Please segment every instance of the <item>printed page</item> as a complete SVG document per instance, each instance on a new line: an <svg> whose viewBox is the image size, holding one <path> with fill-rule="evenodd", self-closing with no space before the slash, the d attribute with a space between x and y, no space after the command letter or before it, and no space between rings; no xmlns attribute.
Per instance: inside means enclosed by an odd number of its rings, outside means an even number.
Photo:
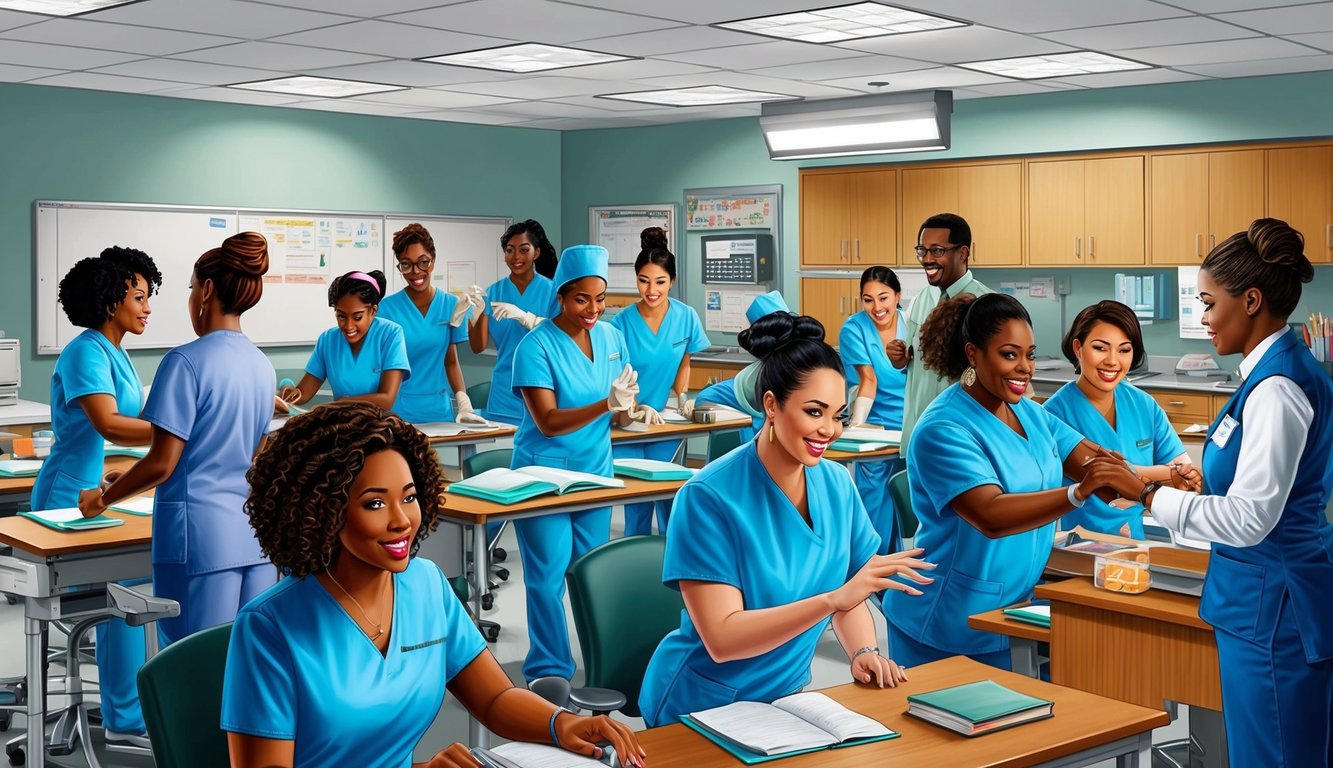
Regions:
<svg viewBox="0 0 1333 768"><path fill-rule="evenodd" d="M577 484L583 483L590 487L596 487L617 488L624 487L624 482L618 479L606 477L590 473L571 470L567 470L538 466L527 466L515 470L531 477L556 485L561 493L565 492Z"/></svg>
<svg viewBox="0 0 1333 768"><path fill-rule="evenodd" d="M766 703L742 701L689 715L694 721L721 737L754 752L769 755L827 746L836 742L834 736L800 717Z"/></svg>
<svg viewBox="0 0 1333 768"><path fill-rule="evenodd" d="M523 472L501 467L496 467L453 484L501 492L514 490L543 480Z"/></svg>
<svg viewBox="0 0 1333 768"><path fill-rule="evenodd" d="M892 731L882 724L866 716L848 709L822 693L814 692L802 692L776 700L773 706L790 713L837 737L838 742L890 734Z"/></svg>
<svg viewBox="0 0 1333 768"><path fill-rule="evenodd" d="M596 760L551 746L522 742L510 742L487 750L492 754L520 768L605 768L604 764Z"/></svg>

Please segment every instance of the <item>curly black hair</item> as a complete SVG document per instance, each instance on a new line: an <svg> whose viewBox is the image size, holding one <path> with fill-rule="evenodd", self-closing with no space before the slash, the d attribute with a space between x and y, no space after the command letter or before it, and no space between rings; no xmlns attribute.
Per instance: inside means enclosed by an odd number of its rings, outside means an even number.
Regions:
<svg viewBox="0 0 1333 768"><path fill-rule="evenodd" d="M128 293L127 281L133 282L136 275L141 275L147 282L148 293L150 297L161 286L162 276L152 259L144 252L136 249L120 247L110 247L103 250L99 256L82 259L75 264L58 285L58 299L69 321L75 326L92 329L99 328L111 318Z"/></svg>
<svg viewBox="0 0 1333 768"><path fill-rule="evenodd" d="M339 401L316 407L308 413L296 416L272 436L247 473L250 491L245 507L264 554L282 570L297 578L327 569L341 553L339 536L346 524L350 489L364 466L366 457L387 449L399 452L408 464L416 489L422 522L411 545L412 555L438 523L444 485L438 459L425 434L394 414L365 402Z"/></svg>

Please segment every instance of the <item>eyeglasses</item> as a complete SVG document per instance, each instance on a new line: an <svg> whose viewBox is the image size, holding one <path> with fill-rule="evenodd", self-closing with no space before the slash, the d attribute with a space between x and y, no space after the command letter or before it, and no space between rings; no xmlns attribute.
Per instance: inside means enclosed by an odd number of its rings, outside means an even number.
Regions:
<svg viewBox="0 0 1333 768"><path fill-rule="evenodd" d="M927 254L938 258L963 246L962 245L951 245L947 247L938 246L926 247L918 246L914 248L915 255L919 260L925 258Z"/></svg>
<svg viewBox="0 0 1333 768"><path fill-rule="evenodd" d="M430 270L435 258L427 256L414 261L401 260L397 262L397 268L400 273L407 274L416 271L420 271L425 272Z"/></svg>

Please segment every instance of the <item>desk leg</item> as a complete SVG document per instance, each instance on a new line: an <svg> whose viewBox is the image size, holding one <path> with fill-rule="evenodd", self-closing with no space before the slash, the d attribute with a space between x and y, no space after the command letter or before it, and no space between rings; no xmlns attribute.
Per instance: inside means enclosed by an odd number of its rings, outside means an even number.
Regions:
<svg viewBox="0 0 1333 768"><path fill-rule="evenodd" d="M489 555L486 522L473 524L473 565L476 587L473 592L473 603L475 619L479 624L482 617L482 593L485 588L489 572ZM489 747L489 732L476 718L469 714L469 739L471 747L484 748Z"/></svg>
<svg viewBox="0 0 1333 768"><path fill-rule="evenodd" d="M1037 642L1026 638L1010 637L1012 671L1033 678L1040 678L1040 666Z"/></svg>
<svg viewBox="0 0 1333 768"><path fill-rule="evenodd" d="M1151 730L1137 735L1134 751L1117 756L1116 761L1117 768L1151 768L1151 761L1152 735Z"/></svg>
<svg viewBox="0 0 1333 768"><path fill-rule="evenodd" d="M43 621L25 615L24 627L26 650L27 713L26 764L32 768L42 768L45 764L45 709L46 701L45 658L43 646ZM25 613L30 613L31 607L28 603L33 599L25 598Z"/></svg>

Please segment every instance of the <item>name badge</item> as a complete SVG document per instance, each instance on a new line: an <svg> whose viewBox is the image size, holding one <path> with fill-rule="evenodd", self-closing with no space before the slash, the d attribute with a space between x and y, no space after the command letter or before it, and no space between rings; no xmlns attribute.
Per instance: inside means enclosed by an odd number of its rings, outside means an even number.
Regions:
<svg viewBox="0 0 1333 768"><path fill-rule="evenodd" d="M1153 442L1153 438L1146 438L1135 442L1136 448L1143 448L1151 446Z"/></svg>
<svg viewBox="0 0 1333 768"><path fill-rule="evenodd" d="M620 353L616 352L608 354L608 361L612 361L620 359Z"/></svg>
<svg viewBox="0 0 1333 768"><path fill-rule="evenodd" d="M1230 415L1226 415L1211 436L1212 441L1219 447L1225 447L1235 429L1240 424L1234 419Z"/></svg>
<svg viewBox="0 0 1333 768"><path fill-rule="evenodd" d="M672 344L673 348L676 347L685 345L689 341L688 337L682 338Z"/></svg>

